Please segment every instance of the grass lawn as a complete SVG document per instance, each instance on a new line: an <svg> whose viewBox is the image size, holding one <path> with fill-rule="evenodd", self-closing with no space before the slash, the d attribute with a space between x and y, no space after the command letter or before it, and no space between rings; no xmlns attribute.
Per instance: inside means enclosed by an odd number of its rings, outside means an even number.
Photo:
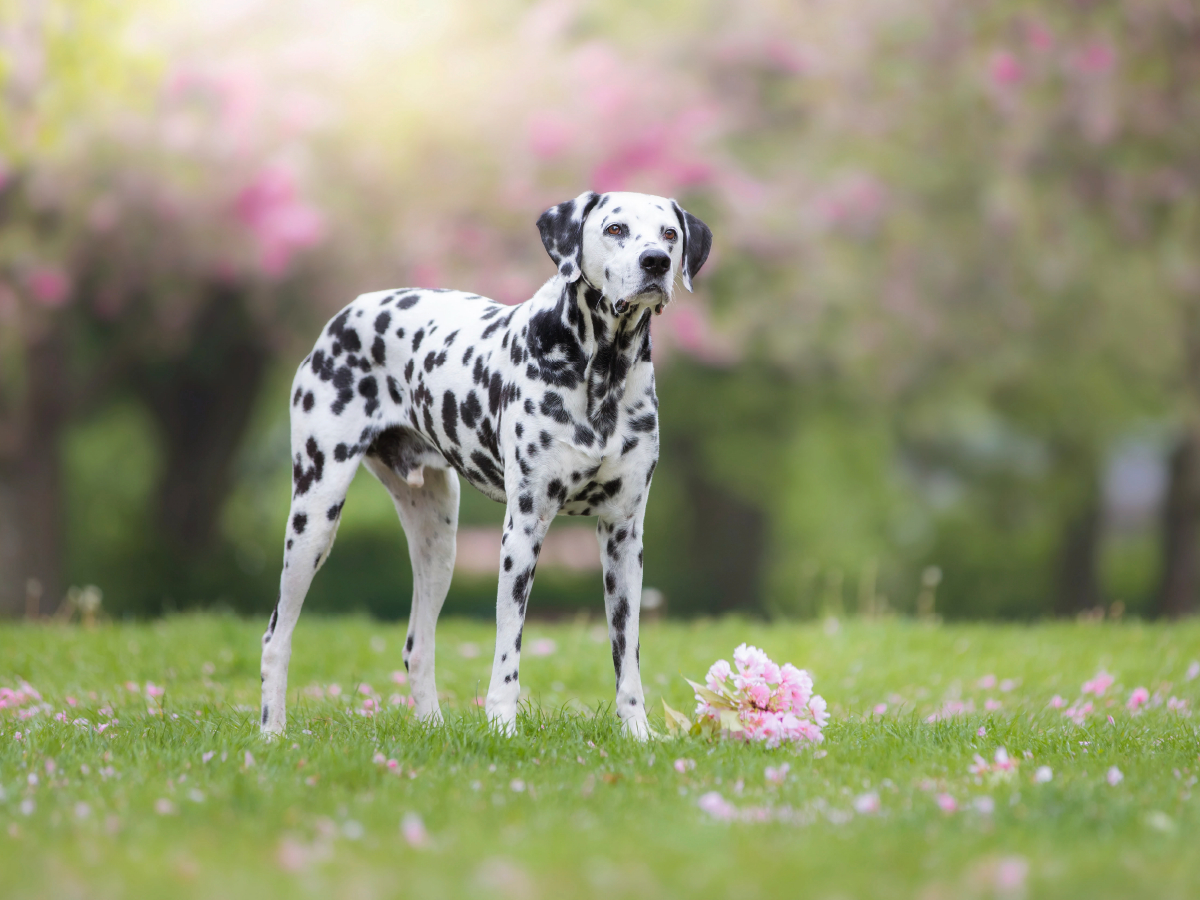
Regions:
<svg viewBox="0 0 1200 900"><path fill-rule="evenodd" d="M680 672L700 681L709 664L745 640L811 671L833 714L820 749L776 750L690 738L637 745L618 735L610 709L613 675L604 632L591 623L528 625L521 671L525 703L517 738L490 733L473 698L486 692L493 628L487 623L448 620L439 629L438 673L448 725L427 730L390 698L408 689L395 681L404 629L359 619L302 618L291 667L289 735L267 746L257 732L259 639L264 623L214 616L185 616L154 623L84 628L17 624L0 625L0 689L32 685L42 699L8 697L0 711L0 895L7 897L606 897L1104 897L1200 897L1200 740L1194 711L1200 704L1200 623L927 626L905 621L781 624L729 620L645 625L642 632L643 674L652 721L662 731L661 698L683 711L694 706ZM991 762L1000 747L1020 764L1006 773L972 774L974 753ZM1104 669L1116 678L1102 696L1081 695L1082 685ZM1094 704L1078 725L1050 702ZM1152 697L1135 716L1125 707L1132 690L1143 685ZM786 762L791 768L776 784L765 772ZM378 715L361 715L366 698L381 704Z"/></svg>

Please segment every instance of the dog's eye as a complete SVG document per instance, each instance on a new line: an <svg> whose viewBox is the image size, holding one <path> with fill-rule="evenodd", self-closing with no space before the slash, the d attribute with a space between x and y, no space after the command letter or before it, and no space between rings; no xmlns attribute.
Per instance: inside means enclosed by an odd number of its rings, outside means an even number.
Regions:
<svg viewBox="0 0 1200 900"><path fill-rule="evenodd" d="M663 234L663 238L668 241L673 242L677 239L677 233L675 229L667 228Z"/></svg>
<svg viewBox="0 0 1200 900"><path fill-rule="evenodd" d="M622 232L622 226L619 224L612 224L606 228L606 233L612 235L620 235Z"/></svg>

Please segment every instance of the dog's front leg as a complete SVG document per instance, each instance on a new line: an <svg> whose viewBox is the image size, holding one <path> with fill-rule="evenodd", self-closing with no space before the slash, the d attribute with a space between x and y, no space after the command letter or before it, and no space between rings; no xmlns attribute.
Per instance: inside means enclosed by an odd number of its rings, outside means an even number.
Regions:
<svg viewBox="0 0 1200 900"><path fill-rule="evenodd" d="M628 733L642 741L650 735L640 672L639 618L642 583L642 518L640 514L636 517L608 519L601 517L597 525L604 579L605 603L616 681L616 706L618 715Z"/></svg>
<svg viewBox="0 0 1200 900"><path fill-rule="evenodd" d="M524 493L507 505L502 542L497 605L497 638L491 680L486 699L486 713L489 721L496 723L509 735L514 734L519 692L519 666L523 627L528 599L532 587L538 556L547 530L557 510L543 503L533 505L531 493Z"/></svg>

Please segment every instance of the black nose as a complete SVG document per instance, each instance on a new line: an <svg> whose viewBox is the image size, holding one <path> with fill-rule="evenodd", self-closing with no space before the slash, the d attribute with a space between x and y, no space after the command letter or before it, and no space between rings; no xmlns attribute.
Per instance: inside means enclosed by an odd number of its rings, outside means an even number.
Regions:
<svg viewBox="0 0 1200 900"><path fill-rule="evenodd" d="M669 270L671 262L669 255L661 250L651 249L642 253L640 257L640 264L643 270L648 274L656 276L663 275Z"/></svg>

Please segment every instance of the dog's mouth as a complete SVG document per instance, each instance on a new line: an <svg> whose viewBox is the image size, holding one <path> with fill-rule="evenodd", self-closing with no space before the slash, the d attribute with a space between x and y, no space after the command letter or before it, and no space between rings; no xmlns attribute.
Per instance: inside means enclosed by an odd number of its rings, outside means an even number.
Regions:
<svg viewBox="0 0 1200 900"><path fill-rule="evenodd" d="M657 295L657 300L653 304L657 315L661 313L663 308L669 298L666 289L660 284L654 282L641 285L632 295L613 301L612 306L614 313L618 315L625 315L634 305L632 301L636 298L642 298L642 305L650 305L650 301L654 299L652 295Z"/></svg>

